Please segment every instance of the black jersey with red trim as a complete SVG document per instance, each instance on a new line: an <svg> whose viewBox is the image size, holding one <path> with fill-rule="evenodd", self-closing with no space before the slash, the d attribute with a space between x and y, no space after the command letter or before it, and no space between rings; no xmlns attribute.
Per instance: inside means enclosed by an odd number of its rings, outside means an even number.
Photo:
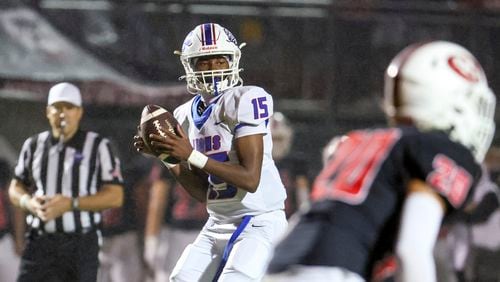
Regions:
<svg viewBox="0 0 500 282"><path fill-rule="evenodd" d="M288 218L299 209L299 199L297 183L297 178L301 176L309 180L308 166L307 161L303 158L295 155L290 155L279 161L275 161L276 167L277 167L282 181L287 193L287 197L285 201L285 211L287 218Z"/></svg>
<svg viewBox="0 0 500 282"><path fill-rule="evenodd" d="M200 230L205 224L208 218L208 214L206 204L198 201L188 194L188 193L179 183L175 181L167 170L163 170L162 178L166 181L169 181L172 188L168 190L167 202L166 206L164 219L163 222L171 227L184 230Z"/></svg>
<svg viewBox="0 0 500 282"><path fill-rule="evenodd" d="M471 197L473 189L481 174L481 169L468 149L461 144L451 141L444 132L421 132L413 127L396 128L378 129L354 131L348 134L348 139L341 143L332 158L316 178L312 192L313 204L310 211L304 214L295 228L279 245L269 268L269 272L279 272L291 264L337 266L359 274L366 279L370 277L374 262L380 260L384 254L391 252L396 238L402 207L407 191L407 184L410 179L420 179L428 183L444 200L448 207L445 218L458 209L463 209Z"/></svg>

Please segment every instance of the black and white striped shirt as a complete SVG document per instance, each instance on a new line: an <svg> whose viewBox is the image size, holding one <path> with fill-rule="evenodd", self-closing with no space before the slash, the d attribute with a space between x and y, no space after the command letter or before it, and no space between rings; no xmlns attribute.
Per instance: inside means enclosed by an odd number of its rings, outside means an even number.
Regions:
<svg viewBox="0 0 500 282"><path fill-rule="evenodd" d="M31 189L34 195L44 195L51 196L58 194L69 197L85 196L95 194L103 184L123 184L123 179L121 174L120 161L111 148L109 140L94 132L79 130L66 144L60 144L48 130L27 139L23 145L15 171L15 178ZM77 211L65 212L61 217L45 222L33 215L28 215L27 222L32 228L49 233L79 233L98 228L101 221L101 216L100 212Z"/></svg>

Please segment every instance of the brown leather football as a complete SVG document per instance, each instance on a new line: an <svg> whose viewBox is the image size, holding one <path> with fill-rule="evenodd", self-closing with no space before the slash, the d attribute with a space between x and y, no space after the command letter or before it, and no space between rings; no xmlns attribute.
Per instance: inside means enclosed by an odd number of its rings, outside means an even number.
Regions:
<svg viewBox="0 0 500 282"><path fill-rule="evenodd" d="M149 104L144 107L141 115L140 126L140 130L139 134L143 139L145 144L151 152L161 159L167 162L172 164L179 163L179 160L164 153L159 153L151 150L150 145L149 134L155 134L163 136L166 136L166 131L169 131L177 135L176 129L178 122L172 114L168 111L162 107L154 104Z"/></svg>

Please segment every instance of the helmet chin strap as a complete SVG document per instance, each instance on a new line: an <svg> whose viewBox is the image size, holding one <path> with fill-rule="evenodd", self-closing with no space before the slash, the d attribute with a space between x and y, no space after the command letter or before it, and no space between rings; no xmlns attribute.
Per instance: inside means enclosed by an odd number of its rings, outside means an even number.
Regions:
<svg viewBox="0 0 500 282"><path fill-rule="evenodd" d="M221 79L219 77L215 77L214 76L212 84L213 83L214 92L214 96L218 96L219 94L219 84L221 83Z"/></svg>
<svg viewBox="0 0 500 282"><path fill-rule="evenodd" d="M201 91L202 100L207 104L211 103L210 102L221 94L223 93L218 90L221 88L221 84L228 83L225 81L220 79L220 77L215 77L214 76L212 85L213 87L213 92L208 89L205 90L207 91ZM209 87L205 87L203 88L207 88Z"/></svg>

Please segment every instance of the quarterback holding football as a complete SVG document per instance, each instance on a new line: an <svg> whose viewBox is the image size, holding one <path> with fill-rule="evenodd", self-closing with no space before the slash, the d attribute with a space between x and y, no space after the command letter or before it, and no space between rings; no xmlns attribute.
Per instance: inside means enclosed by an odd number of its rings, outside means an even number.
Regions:
<svg viewBox="0 0 500 282"><path fill-rule="evenodd" d="M287 223L284 211L285 190L272 158L272 141L269 120L273 114L273 97L259 86L242 86L239 64L243 44L239 45L230 31L215 23L206 23L195 27L184 40L181 51L176 51L184 68L188 91L196 96L174 110L174 116L178 123L175 133L165 130L166 136L155 134L149 135L149 143L147 147L140 136L134 136L134 145L138 151L155 155L167 155L181 161L177 164L162 160L174 177L194 197L200 201L206 202L209 218L196 240L186 248L171 275L170 281L261 281L272 253L274 243L286 231Z"/></svg>

